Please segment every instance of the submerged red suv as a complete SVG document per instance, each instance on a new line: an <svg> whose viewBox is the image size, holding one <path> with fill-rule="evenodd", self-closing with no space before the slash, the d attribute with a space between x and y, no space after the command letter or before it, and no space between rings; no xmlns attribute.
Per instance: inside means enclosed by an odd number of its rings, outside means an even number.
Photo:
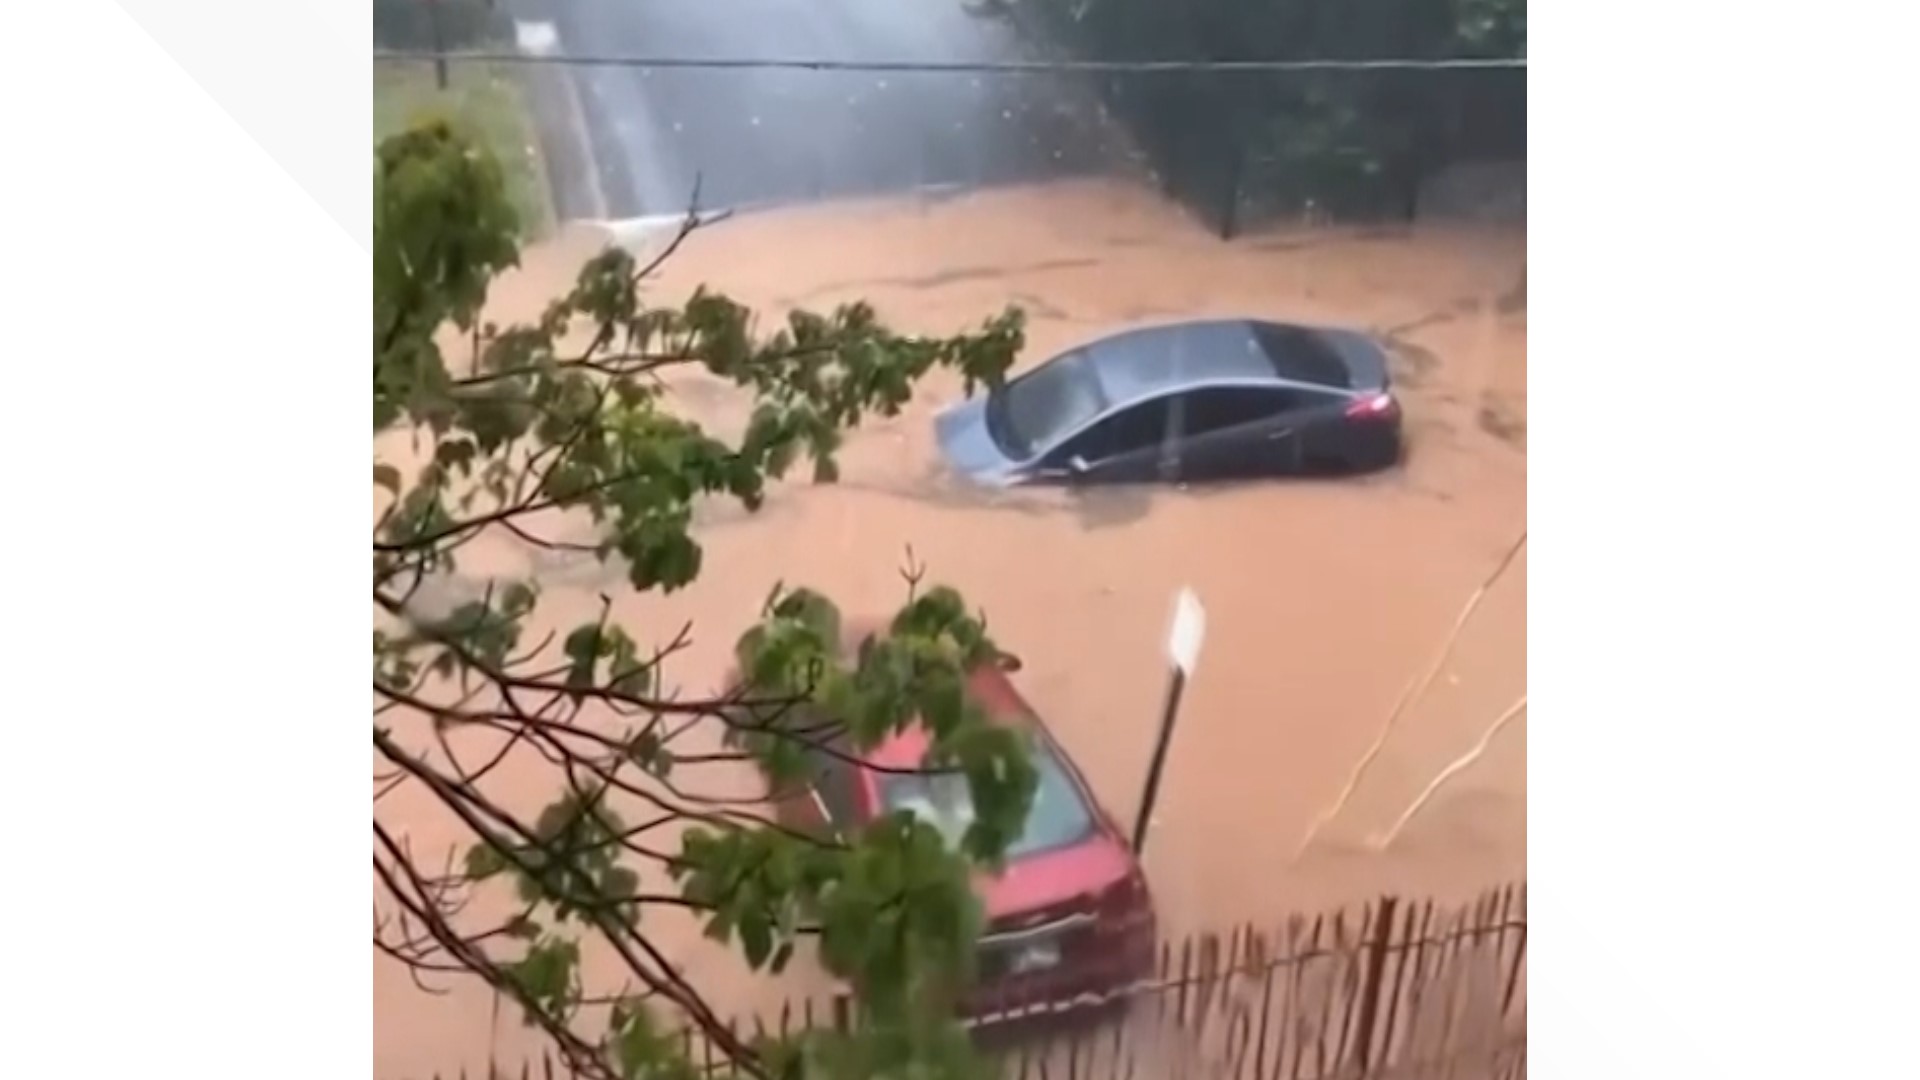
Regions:
<svg viewBox="0 0 1920 1080"><path fill-rule="evenodd" d="M989 1024L1111 1000L1154 973L1156 922L1149 887L1122 831L1008 677L1016 662L976 668L969 676L969 693L992 721L1028 732L1038 783L1025 831L1008 849L1003 871L975 879L988 923L979 946L978 980L963 1005L964 1016L978 1024ZM813 781L777 803L776 815L790 827L812 832L855 831L878 817L903 809L919 815L956 843L972 819L966 779L953 774L915 775L877 771L817 752ZM915 768L922 763L929 739L924 729L912 726L858 759L881 769Z"/></svg>

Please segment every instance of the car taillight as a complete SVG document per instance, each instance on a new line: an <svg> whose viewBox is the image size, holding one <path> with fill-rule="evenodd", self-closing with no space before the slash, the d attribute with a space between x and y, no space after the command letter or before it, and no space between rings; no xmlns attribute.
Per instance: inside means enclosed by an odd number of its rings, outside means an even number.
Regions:
<svg viewBox="0 0 1920 1080"><path fill-rule="evenodd" d="M1347 417L1357 419L1369 419L1389 417L1395 412L1397 405L1391 394L1382 392L1367 395L1357 398L1348 404L1344 412Z"/></svg>
<svg viewBox="0 0 1920 1080"><path fill-rule="evenodd" d="M1101 920L1130 921L1144 912L1149 905L1145 881L1136 868L1124 878L1103 892L1096 900L1096 907Z"/></svg>

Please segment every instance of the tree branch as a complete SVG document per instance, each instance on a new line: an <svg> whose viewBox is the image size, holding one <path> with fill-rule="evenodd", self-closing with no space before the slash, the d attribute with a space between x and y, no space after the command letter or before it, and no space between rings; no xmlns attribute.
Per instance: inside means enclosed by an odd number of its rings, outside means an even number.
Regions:
<svg viewBox="0 0 1920 1080"><path fill-rule="evenodd" d="M716 1016L698 992L681 978L659 951L632 927L609 916L607 898L563 894L559 898L578 905L588 921L641 980L680 1009L702 1029L703 1034L735 1064L755 1077L764 1077L755 1052L743 1042ZM545 876L518 853L523 849L551 851L532 830L476 792L456 786L377 729L374 733L375 746L387 759L413 775L495 852L525 875L548 884ZM507 843L481 815L487 816L518 837L521 844ZM646 955L644 962L635 950Z"/></svg>

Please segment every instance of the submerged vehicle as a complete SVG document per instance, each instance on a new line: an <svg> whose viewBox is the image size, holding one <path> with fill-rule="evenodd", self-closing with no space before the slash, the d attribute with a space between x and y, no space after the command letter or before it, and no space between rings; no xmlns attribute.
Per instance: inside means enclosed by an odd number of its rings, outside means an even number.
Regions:
<svg viewBox="0 0 1920 1080"><path fill-rule="evenodd" d="M1048 360L993 391L944 411L936 420L936 435L944 457L960 473L982 484L1196 482L1290 475L1367 472L1391 467L1402 457L1401 408L1392 391L1387 354L1375 340L1356 332L1249 320L1208 320L1135 329L1088 343Z"/></svg>

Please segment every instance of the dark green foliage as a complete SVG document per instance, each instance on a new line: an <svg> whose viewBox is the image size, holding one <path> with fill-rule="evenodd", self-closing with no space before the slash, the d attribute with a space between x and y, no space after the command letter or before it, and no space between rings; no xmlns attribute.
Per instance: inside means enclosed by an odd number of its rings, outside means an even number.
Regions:
<svg viewBox="0 0 1920 1080"><path fill-rule="evenodd" d="M1407 212L1419 182L1453 161L1485 156L1524 157L1525 73L1521 71L1426 71L1251 72L1112 75L1102 85L1107 98L1152 158L1170 192L1213 215L1243 201L1253 213L1292 214L1310 206L1337 216L1390 217ZM1428 60L1525 56L1525 0L1019 0L1022 24L1086 58L1126 60Z"/></svg>

